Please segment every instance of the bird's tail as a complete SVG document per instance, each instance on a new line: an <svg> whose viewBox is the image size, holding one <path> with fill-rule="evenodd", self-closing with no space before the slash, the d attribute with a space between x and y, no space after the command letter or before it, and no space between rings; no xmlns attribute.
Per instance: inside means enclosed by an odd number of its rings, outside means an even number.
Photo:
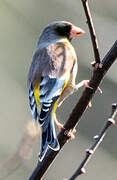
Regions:
<svg viewBox="0 0 117 180"><path fill-rule="evenodd" d="M42 161L47 151L48 147L55 151L58 151L59 150L59 146L58 139L57 140L55 129L54 122L52 114L52 112L50 112L44 121L44 123L42 125L42 131L41 146L41 150L39 156L40 161Z"/></svg>

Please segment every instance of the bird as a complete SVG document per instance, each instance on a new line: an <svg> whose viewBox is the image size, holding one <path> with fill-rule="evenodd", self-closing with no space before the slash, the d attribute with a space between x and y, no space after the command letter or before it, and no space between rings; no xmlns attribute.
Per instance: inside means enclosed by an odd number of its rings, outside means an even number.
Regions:
<svg viewBox="0 0 117 180"><path fill-rule="evenodd" d="M72 39L77 37L85 33L85 31L77 26L76 26L69 22L65 21L54 21L46 26L43 30L40 35L33 55L31 64L29 68L27 82L29 101L30 106L32 114L34 120L40 124L41 128L41 145L39 157L39 160L42 161L48 149L49 148L55 151L59 151L60 147L56 134L55 130L55 126L54 121L60 130L65 127L57 120L56 115L56 110L68 96L78 90L82 86L88 87L88 80L84 80L77 84L75 82L76 77L78 68L77 57L75 50L71 42ZM73 135L71 132L71 136Z"/></svg>

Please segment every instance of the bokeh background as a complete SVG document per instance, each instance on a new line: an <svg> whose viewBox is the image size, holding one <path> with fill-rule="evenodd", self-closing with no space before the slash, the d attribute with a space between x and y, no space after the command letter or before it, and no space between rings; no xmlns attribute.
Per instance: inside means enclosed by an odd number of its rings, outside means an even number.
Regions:
<svg viewBox="0 0 117 180"><path fill-rule="evenodd" d="M84 79L90 79L92 73L92 69L89 63L94 60L91 42L83 8L80 0L19 0L1 0L0 3L0 120L0 173L2 168L2 164L6 163L13 155L17 150L25 130L27 122L32 119L28 102L27 88L26 85L28 69L39 34L45 25L56 20L67 20L79 26L85 30L86 34L73 41L73 43L77 52L79 65L79 71L77 81L78 82ZM116 61L107 74L100 86L103 92L102 96L97 92L92 101L92 108L89 108L83 116L77 129L76 140L66 144L63 149L47 172L44 179L47 180L61 180L65 177L69 177L80 163L85 155L85 150L91 146L93 142L93 136L97 134L110 114L112 103L117 102L117 63ZM110 128L103 142L89 163L86 168L87 174L81 176L79 179L84 180L104 179L109 180L117 179L117 139L116 141L117 133L117 126ZM115 0L108 1L104 0L90 0L90 6L97 34L99 42L99 48L102 59L106 53L110 48L116 39L117 37L117 1ZM23 160L22 164L7 177L6 180L26 180L31 174L37 162L37 154L39 150L39 139L33 146L32 156L27 160ZM80 89L79 91L67 99L61 107L57 110L58 119L64 122L67 120L68 116L81 94L83 89ZM5 179L1 174L0 179Z"/></svg>

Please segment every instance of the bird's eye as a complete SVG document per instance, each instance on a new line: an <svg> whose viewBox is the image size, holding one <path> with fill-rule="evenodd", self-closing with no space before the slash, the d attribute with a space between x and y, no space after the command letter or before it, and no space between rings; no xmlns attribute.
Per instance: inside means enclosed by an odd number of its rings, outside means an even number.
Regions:
<svg viewBox="0 0 117 180"><path fill-rule="evenodd" d="M62 25L64 26L57 26L56 29L57 34L59 34L61 36L68 37L70 32L71 27L67 25Z"/></svg>
<svg viewBox="0 0 117 180"><path fill-rule="evenodd" d="M62 26L57 28L61 31L65 31L65 26Z"/></svg>
<svg viewBox="0 0 117 180"><path fill-rule="evenodd" d="M64 33L65 29L65 26L59 26L56 28L59 33Z"/></svg>

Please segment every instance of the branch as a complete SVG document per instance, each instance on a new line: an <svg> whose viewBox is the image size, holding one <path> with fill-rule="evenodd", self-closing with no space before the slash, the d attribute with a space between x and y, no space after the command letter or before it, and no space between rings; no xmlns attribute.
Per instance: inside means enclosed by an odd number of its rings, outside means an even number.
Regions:
<svg viewBox="0 0 117 180"><path fill-rule="evenodd" d="M49 148L42 162L38 162L37 166L29 179L30 180L36 180L41 179L44 174L55 158L63 146L68 140L68 137L66 132L68 132L76 126L80 120L80 119L82 115L86 109L88 105L89 101L91 101L92 98L99 85L105 74L114 62L117 57L117 39L114 44L110 50L103 59L101 63L102 63L102 68L97 68L97 70L94 70L93 75L88 85L94 89L86 88L84 90L78 102L70 115L70 116L64 126L64 128L58 135L58 139L60 146L60 150L58 151L54 151L50 149Z"/></svg>
<svg viewBox="0 0 117 180"><path fill-rule="evenodd" d="M89 29L92 42L94 54L95 61L93 62L92 63L93 66L95 63L96 61L96 63L100 63L100 57L98 47L98 42L96 37L96 33L94 27L91 15L88 3L88 0L81 0L84 8L85 13L87 20L87 22Z"/></svg>
<svg viewBox="0 0 117 180"><path fill-rule="evenodd" d="M78 168L75 172L69 179L70 180L74 180L80 175L85 173L85 167L88 162L91 158L94 153L100 144L103 140L104 136L105 136L107 131L110 126L115 124L115 120L114 119L117 113L117 104L112 104L112 112L109 118L103 128L99 134L100 135L97 135L94 137L95 141L91 148L86 150L86 155L85 157Z"/></svg>

